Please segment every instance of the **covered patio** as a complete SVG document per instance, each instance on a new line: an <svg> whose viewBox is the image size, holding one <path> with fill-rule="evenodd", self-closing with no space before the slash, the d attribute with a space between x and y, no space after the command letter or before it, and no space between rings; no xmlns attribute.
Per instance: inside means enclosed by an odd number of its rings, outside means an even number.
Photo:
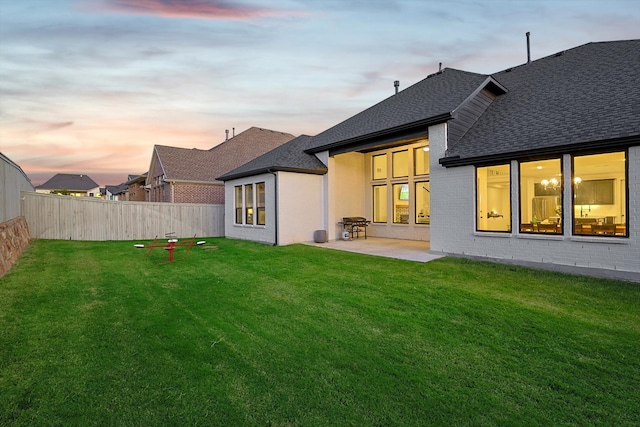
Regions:
<svg viewBox="0 0 640 427"><path fill-rule="evenodd" d="M325 248L371 255L405 260L419 262L426 262L443 257L443 255L435 255L429 253L430 247L430 242L426 241L420 241L372 237L365 239L361 237L360 239L346 240L335 240L323 243L306 242L306 244Z"/></svg>

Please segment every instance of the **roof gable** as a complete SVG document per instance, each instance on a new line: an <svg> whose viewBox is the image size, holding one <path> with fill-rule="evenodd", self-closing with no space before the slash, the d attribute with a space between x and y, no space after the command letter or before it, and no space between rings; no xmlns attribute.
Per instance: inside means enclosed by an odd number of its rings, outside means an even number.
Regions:
<svg viewBox="0 0 640 427"><path fill-rule="evenodd" d="M306 153L305 151L312 141L312 137L306 135L302 135L231 171L218 178L223 181L275 171L287 171L314 174L323 174L327 172L327 168L315 155Z"/></svg>

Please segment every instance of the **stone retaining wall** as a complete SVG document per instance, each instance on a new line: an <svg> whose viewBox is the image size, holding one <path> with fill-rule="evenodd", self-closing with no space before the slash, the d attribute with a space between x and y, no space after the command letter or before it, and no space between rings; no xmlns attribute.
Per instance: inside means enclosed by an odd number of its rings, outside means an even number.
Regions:
<svg viewBox="0 0 640 427"><path fill-rule="evenodd" d="M0 277L7 273L12 266L29 243L30 239L27 223L24 217L20 216L0 224Z"/></svg>

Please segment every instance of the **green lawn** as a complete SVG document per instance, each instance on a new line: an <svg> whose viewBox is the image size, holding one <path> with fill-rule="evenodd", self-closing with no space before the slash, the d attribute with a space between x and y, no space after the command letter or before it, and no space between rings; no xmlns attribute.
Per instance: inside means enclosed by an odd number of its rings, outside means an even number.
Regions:
<svg viewBox="0 0 640 427"><path fill-rule="evenodd" d="M441 259L424 264L348 253L301 245L275 247L226 239L207 239L206 246L176 251L174 264L166 263L167 251L155 250L150 257L127 242L34 241L8 274L0 279L0 426L69 425L163 426L167 425L294 426L409 426L413 425L464 426L537 426L640 425L640 285L454 259Z"/></svg>

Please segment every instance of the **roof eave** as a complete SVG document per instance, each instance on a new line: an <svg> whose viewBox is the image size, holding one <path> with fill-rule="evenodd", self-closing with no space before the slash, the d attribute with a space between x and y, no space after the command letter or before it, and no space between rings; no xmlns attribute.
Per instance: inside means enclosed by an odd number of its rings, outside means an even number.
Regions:
<svg viewBox="0 0 640 427"><path fill-rule="evenodd" d="M306 153L311 154L357 144L364 142L368 140L380 138L401 132L405 132L413 129L442 123L447 121L452 118L451 112L447 112L442 114L417 121L371 133L331 143L305 150Z"/></svg>
<svg viewBox="0 0 640 427"><path fill-rule="evenodd" d="M226 181L269 173L278 172L283 172L300 173L314 175L325 175L328 171L327 167L322 168L310 169L280 166L272 166L248 171L230 174L226 174L217 178L222 181Z"/></svg>
<svg viewBox="0 0 640 427"><path fill-rule="evenodd" d="M551 156L564 154L568 152L583 152L609 150L619 148L627 148L631 146L640 145L640 135L635 136L609 139L604 140L580 142L543 148L501 153L488 155L469 157L454 156L441 158L437 161L444 167L454 167L474 165L478 166L502 163L514 160L529 160L538 159Z"/></svg>
<svg viewBox="0 0 640 427"><path fill-rule="evenodd" d="M187 184L208 185L223 185L221 184L223 183L218 180L209 181L201 180L176 179L175 179L166 178L162 181L169 183L180 184Z"/></svg>

